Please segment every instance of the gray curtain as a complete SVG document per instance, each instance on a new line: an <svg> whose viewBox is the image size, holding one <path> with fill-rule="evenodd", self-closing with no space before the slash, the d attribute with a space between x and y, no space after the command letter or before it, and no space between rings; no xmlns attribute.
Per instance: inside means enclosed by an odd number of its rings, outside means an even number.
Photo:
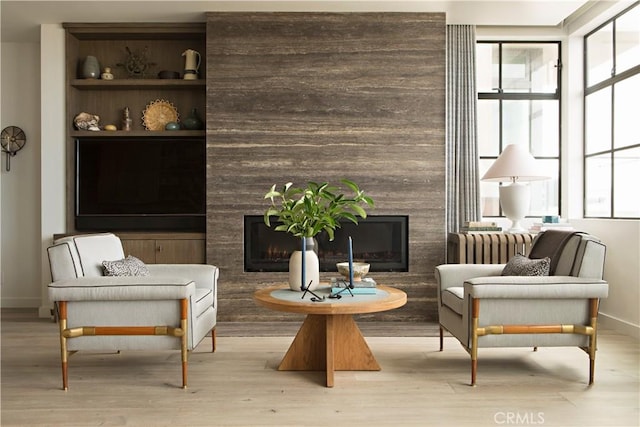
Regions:
<svg viewBox="0 0 640 427"><path fill-rule="evenodd" d="M475 25L447 25L446 42L446 171L446 223L448 232L458 232L465 221L479 221L481 216L479 185L479 166L477 140L477 119L476 113L477 105L475 52L476 46Z"/></svg>

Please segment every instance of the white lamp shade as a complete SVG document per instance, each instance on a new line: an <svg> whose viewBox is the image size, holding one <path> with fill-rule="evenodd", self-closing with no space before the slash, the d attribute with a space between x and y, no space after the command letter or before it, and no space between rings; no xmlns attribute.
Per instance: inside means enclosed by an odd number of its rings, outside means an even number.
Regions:
<svg viewBox="0 0 640 427"><path fill-rule="evenodd" d="M514 182L519 181L531 181L548 179L549 177L541 174L540 169L536 164L534 157L522 146L517 144L512 144L507 146L481 179L483 181L503 182L508 181Z"/></svg>

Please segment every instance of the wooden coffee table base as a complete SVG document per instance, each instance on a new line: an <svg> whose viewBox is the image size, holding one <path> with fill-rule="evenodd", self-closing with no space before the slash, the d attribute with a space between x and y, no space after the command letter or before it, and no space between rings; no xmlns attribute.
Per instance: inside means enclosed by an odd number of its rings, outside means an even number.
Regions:
<svg viewBox="0 0 640 427"><path fill-rule="evenodd" d="M351 314L308 314L305 320L279 366L278 370L317 371L326 371L326 387L334 387L334 371L338 370L353 371L377 371L381 369Z"/></svg>
<svg viewBox="0 0 640 427"><path fill-rule="evenodd" d="M257 290L254 294L254 298L257 303L268 308L281 311L306 314L306 318L279 366L279 370L326 371L326 387L334 387L334 371L339 370L380 371L380 366L375 359L360 330L353 319L354 314L374 313L398 308L406 304L407 297L404 292L389 286L377 285L376 295L359 295L338 299L324 299L320 302L313 302L308 299L304 301L304 294L290 291L288 285L278 285ZM331 289L328 285L314 291L328 298Z"/></svg>

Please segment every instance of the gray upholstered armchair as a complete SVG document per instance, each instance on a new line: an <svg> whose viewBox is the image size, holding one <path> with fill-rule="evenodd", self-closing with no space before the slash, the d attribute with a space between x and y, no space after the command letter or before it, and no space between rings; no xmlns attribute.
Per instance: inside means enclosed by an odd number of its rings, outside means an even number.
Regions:
<svg viewBox="0 0 640 427"><path fill-rule="evenodd" d="M542 259L549 256L550 276L501 276L506 264L452 264L436 266L435 273L438 286L437 290L440 331L440 350L443 350L443 330L450 332L471 355L471 386L476 384L478 349L485 347L528 347L557 346L577 346L586 351L590 358L589 384L593 384L595 363L598 307L600 299L608 296L608 283L602 280L606 247L596 238L584 233L547 232L537 235L528 257Z"/></svg>
<svg viewBox="0 0 640 427"><path fill-rule="evenodd" d="M57 240L48 250L52 279L48 289L50 300L55 304L59 323L63 381L63 389L68 389L67 356L79 350L106 351L135 350L180 350L182 355L182 387L187 388L187 352L193 349L211 332L213 352L215 349L215 330L217 310L217 288L218 268L210 265L182 264L143 264L136 259L126 258L119 238L112 233L103 233L67 237ZM104 276L105 261L111 276Z"/></svg>

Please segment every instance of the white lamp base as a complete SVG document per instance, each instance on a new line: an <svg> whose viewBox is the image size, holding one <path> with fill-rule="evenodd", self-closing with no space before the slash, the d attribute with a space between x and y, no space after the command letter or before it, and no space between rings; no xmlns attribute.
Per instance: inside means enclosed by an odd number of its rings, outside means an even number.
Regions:
<svg viewBox="0 0 640 427"><path fill-rule="evenodd" d="M512 223L511 227L505 232L512 233L525 233L526 229L519 222L524 219L529 210L530 202L530 189L528 185L517 182L515 182L508 185L503 185L499 187L500 204L505 215Z"/></svg>

